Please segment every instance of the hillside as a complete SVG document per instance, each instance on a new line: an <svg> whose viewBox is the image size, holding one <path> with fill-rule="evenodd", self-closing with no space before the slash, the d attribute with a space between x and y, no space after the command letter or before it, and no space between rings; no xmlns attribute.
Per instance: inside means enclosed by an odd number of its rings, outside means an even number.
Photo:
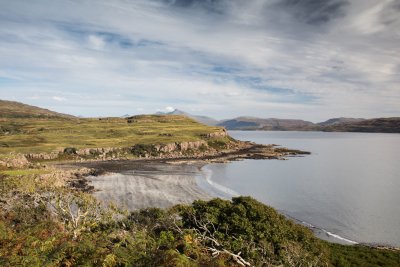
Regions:
<svg viewBox="0 0 400 267"><path fill-rule="evenodd" d="M360 118L347 118L341 117L339 118L335 118L329 119L323 122L317 123L317 125L322 126L328 126L335 125L343 123L354 123L359 122L364 120L366 119Z"/></svg>
<svg viewBox="0 0 400 267"><path fill-rule="evenodd" d="M312 122L301 120L283 119L279 119L271 118L265 119L250 117L239 117L237 118L223 121L217 124L218 126L222 126L230 130L281 130L285 131L296 130L310 130L311 127L316 126Z"/></svg>
<svg viewBox="0 0 400 267"><path fill-rule="evenodd" d="M55 112L50 110L37 107L17 102L4 100L0 100L0 118L66 118L68 119L75 118L74 116Z"/></svg>

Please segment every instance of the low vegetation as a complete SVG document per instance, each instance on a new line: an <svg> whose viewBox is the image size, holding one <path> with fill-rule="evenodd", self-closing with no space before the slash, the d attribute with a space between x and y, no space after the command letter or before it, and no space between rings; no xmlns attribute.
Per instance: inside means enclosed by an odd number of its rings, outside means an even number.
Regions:
<svg viewBox="0 0 400 267"><path fill-rule="evenodd" d="M382 266L400 266L400 251L392 251L387 249L373 248L358 245L356 246L346 246L346 247L337 244L327 243L327 245L330 249L330 260L334 266L361 266L365 267Z"/></svg>
<svg viewBox="0 0 400 267"><path fill-rule="evenodd" d="M44 169L12 169L10 170L6 170L0 171L0 175L3 174L3 175L12 176L24 176L40 174L45 174L49 172L48 170Z"/></svg>

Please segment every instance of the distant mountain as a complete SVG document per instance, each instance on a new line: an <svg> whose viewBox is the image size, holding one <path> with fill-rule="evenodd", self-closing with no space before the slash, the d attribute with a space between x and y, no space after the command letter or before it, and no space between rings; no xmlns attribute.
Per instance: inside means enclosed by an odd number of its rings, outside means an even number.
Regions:
<svg viewBox="0 0 400 267"><path fill-rule="evenodd" d="M349 122L349 121L341 123L333 124L325 126L321 129L324 131L341 132L365 132L388 133L400 133L400 117L394 117L390 118L383 118L367 119L359 121Z"/></svg>
<svg viewBox="0 0 400 267"><path fill-rule="evenodd" d="M400 117L367 119L355 118L333 118L323 122L317 123L296 119L287 119L267 118L267 119L252 117L241 117L220 121L214 119L206 116L195 115L176 109L174 111L165 113L159 112L156 114L171 115L184 115L206 125L213 125L222 126L229 130L245 130L286 131L315 131L338 132L365 132L388 133L400 133ZM0 118L60 118L69 119L78 118L71 115L64 114L45 109L17 102L4 100L0 100ZM124 115L124 117L129 117L129 115Z"/></svg>
<svg viewBox="0 0 400 267"><path fill-rule="evenodd" d="M284 131L297 130L314 130L315 124L311 122L302 120L290 119L282 119L270 118L266 119L251 117L239 117L234 119L222 121L216 125L222 126L230 130L280 130Z"/></svg>
<svg viewBox="0 0 400 267"><path fill-rule="evenodd" d="M266 119L250 117L238 117L238 118L222 121L217 124L218 126L222 126L229 130L258 130L275 131L273 130L282 131L315 131L338 132L370 132L393 133L400 133L400 117L388 118L362 119L360 118L333 118L323 122L317 123L316 124L308 121L287 119L278 119L274 118Z"/></svg>
<svg viewBox="0 0 400 267"><path fill-rule="evenodd" d="M333 118L323 122L317 123L318 125L323 126L329 126L344 123L352 123L359 122L364 120L366 119L360 118L347 118L342 117L338 118Z"/></svg>
<svg viewBox="0 0 400 267"><path fill-rule="evenodd" d="M196 121L206 125L210 125L213 126L219 123L218 122L218 121L210 117L198 115L194 115L180 110L178 109L173 110L175 111L169 112L158 112L155 114L170 115L182 115L191 118Z"/></svg>
<svg viewBox="0 0 400 267"><path fill-rule="evenodd" d="M74 116L55 112L50 110L29 105L18 102L4 100L0 100L0 118L70 118L76 118Z"/></svg>

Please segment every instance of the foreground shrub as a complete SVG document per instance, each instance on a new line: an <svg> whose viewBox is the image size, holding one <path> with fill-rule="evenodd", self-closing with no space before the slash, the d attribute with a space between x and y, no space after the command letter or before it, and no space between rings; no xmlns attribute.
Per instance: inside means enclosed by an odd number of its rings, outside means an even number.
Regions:
<svg viewBox="0 0 400 267"><path fill-rule="evenodd" d="M216 255L221 254L227 254L233 258L237 255L254 265L277 265L298 266L302 265L315 266L326 266L328 261L326 249L320 241L307 229L291 222L271 208L249 197L237 197L230 201L215 199L208 202L204 201L195 201L192 206L181 208L183 228L193 230L205 246Z"/></svg>

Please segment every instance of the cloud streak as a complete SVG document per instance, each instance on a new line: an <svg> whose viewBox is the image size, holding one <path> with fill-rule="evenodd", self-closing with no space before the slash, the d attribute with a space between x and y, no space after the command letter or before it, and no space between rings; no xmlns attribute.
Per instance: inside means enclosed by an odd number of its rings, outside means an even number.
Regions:
<svg viewBox="0 0 400 267"><path fill-rule="evenodd" d="M247 1L231 0L197 0L79 1L72 0L58 1L43 0L36 2L0 0L0 97L17 100L79 115L93 116L131 114L137 112L153 112L165 106L174 106L189 112L194 111L219 118L246 115L269 117L297 117L316 121L338 116L372 117L400 115L400 31L400 7L395 0L374 1L370 0L331 0L327 1L307 0L251 0ZM55 105L53 95L63 99Z"/></svg>

